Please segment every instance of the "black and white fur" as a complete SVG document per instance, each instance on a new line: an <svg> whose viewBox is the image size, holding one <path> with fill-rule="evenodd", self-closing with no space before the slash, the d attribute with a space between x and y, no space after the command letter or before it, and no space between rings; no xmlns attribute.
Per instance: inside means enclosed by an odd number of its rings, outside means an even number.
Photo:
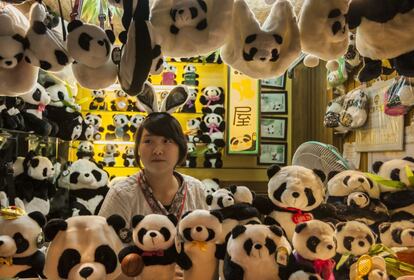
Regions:
<svg viewBox="0 0 414 280"><path fill-rule="evenodd" d="M404 221L400 221L388 222L381 224L379 228L380 234L380 239L382 244L389 247L414 247L414 220L406 220Z"/></svg>
<svg viewBox="0 0 414 280"><path fill-rule="evenodd" d="M225 189L219 189L213 193L206 196L206 201L207 205L209 205L210 210L221 209L229 206L234 205L235 202L233 194L229 190Z"/></svg>
<svg viewBox="0 0 414 280"><path fill-rule="evenodd" d="M102 126L102 116L98 114L95 114L87 113L84 120L86 124L91 125L92 125L94 129L94 133L93 138L95 140L99 140L102 138L101 133L105 132L104 131L104 129Z"/></svg>
<svg viewBox="0 0 414 280"><path fill-rule="evenodd" d="M99 153L98 156L102 157L102 159L99 163L103 165L103 166L107 166L111 167L115 166L116 161L114 159L120 155L118 151L118 145L116 144L107 144L104 146L103 153Z"/></svg>
<svg viewBox="0 0 414 280"><path fill-rule="evenodd" d="M86 141L81 141L79 144L78 148L77 146L77 152L76 154L78 159L84 159L93 160L94 154L94 146L92 142Z"/></svg>
<svg viewBox="0 0 414 280"><path fill-rule="evenodd" d="M216 191L220 188L219 182L220 183L218 178L214 178L210 179L211 178L207 178L200 181L203 183L203 187L205 195L206 196L213 194Z"/></svg>
<svg viewBox="0 0 414 280"><path fill-rule="evenodd" d="M173 6L170 11L170 15L173 22L170 27L170 32L175 35L179 33L181 28L189 27L193 27L198 30L201 31L207 28L208 25L206 16L207 10L207 3L203 0L199 0L195 1L191 1L191 6L188 5L188 3Z"/></svg>
<svg viewBox="0 0 414 280"><path fill-rule="evenodd" d="M107 126L108 133L106 135L106 140L112 140L118 138L123 140L124 141L129 141L130 137L128 133L127 133L129 129L129 118L127 115L121 114L117 114L112 117L113 122L114 123Z"/></svg>
<svg viewBox="0 0 414 280"><path fill-rule="evenodd" d="M132 147L127 146L125 149L125 151L122 155L122 157L124 160L123 165L126 167L134 167L138 166L136 161L135 159L135 155L134 148Z"/></svg>

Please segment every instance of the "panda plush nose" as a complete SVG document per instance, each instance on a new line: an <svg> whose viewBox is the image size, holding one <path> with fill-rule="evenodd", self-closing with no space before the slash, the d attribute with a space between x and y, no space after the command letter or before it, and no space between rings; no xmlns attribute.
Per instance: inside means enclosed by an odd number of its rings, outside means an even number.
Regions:
<svg viewBox="0 0 414 280"><path fill-rule="evenodd" d="M89 177L90 176L88 172L87 174L86 172L85 177Z"/></svg>
<svg viewBox="0 0 414 280"><path fill-rule="evenodd" d="M197 225L196 230L197 232L201 232L202 231L202 227L198 226Z"/></svg>
<svg viewBox="0 0 414 280"><path fill-rule="evenodd" d="M80 275L84 278L86 279L88 277L93 273L93 269L89 267L87 267L83 268L80 272Z"/></svg>
<svg viewBox="0 0 414 280"><path fill-rule="evenodd" d="M181 8L178 12L180 15L184 13L184 10L182 9Z"/></svg>
<svg viewBox="0 0 414 280"><path fill-rule="evenodd" d="M253 247L255 247L255 249L259 250L260 248L261 250L262 246L263 245L257 244Z"/></svg>
<svg viewBox="0 0 414 280"><path fill-rule="evenodd" d="M292 195L294 198L297 198L301 195L297 192L293 192Z"/></svg>
<svg viewBox="0 0 414 280"><path fill-rule="evenodd" d="M153 232L152 232L151 231L150 236L153 238L157 236L157 234Z"/></svg>
<svg viewBox="0 0 414 280"><path fill-rule="evenodd" d="M9 66L12 65L12 61L7 60L6 62L5 60L5 64Z"/></svg>
<svg viewBox="0 0 414 280"><path fill-rule="evenodd" d="M266 59L266 57L260 57L261 62L262 61L265 61Z"/></svg>

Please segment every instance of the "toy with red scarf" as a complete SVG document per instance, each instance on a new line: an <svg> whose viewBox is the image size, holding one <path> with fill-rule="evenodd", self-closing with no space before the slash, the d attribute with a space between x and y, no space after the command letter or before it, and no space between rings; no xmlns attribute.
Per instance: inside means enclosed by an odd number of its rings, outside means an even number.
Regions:
<svg viewBox="0 0 414 280"><path fill-rule="evenodd" d="M313 170L300 166L288 166L281 168L277 165L273 165L268 168L267 173L269 178L268 187L268 197L256 197L253 205L263 214L267 215L265 222L267 224L276 224L281 226L284 230L289 240L291 240L293 235L296 224L308 221L314 218L329 221L336 222L337 216L335 207L328 204L324 204L325 196L325 188L322 182L326 179L323 172L319 170Z"/></svg>
<svg viewBox="0 0 414 280"><path fill-rule="evenodd" d="M292 240L294 250L293 254L294 258L289 265L289 267L293 272L289 278L289 280L321 279L326 280L336 280L333 271L335 266L335 262L333 259L336 253L335 227L332 224L323 222L319 220L312 220L296 225Z"/></svg>
<svg viewBox="0 0 414 280"><path fill-rule="evenodd" d="M215 112L222 115L224 114L224 92L223 88L214 86L209 86L207 87L202 89L202 95L201 95L199 100L202 105L203 105L203 109L202 110L204 114Z"/></svg>
<svg viewBox="0 0 414 280"><path fill-rule="evenodd" d="M157 214L150 214L146 216L137 215L132 218L131 224L133 228L133 237L134 245L129 246L121 250L118 256L121 263L127 257L132 254L140 255L145 266L144 267L140 275L141 280L153 279L166 280L173 279L176 265L177 253L175 243L177 219L175 215L169 214L168 216ZM128 276L138 276L132 274Z"/></svg>

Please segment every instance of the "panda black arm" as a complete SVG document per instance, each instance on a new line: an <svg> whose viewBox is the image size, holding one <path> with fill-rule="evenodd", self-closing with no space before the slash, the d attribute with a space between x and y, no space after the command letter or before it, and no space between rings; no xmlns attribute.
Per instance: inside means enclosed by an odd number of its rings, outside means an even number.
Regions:
<svg viewBox="0 0 414 280"><path fill-rule="evenodd" d="M115 126L113 125L108 125L107 128L109 131L115 131Z"/></svg>
<svg viewBox="0 0 414 280"><path fill-rule="evenodd" d="M181 250L177 257L177 263L181 268L185 270L189 270L193 265L191 260L185 252L184 250ZM184 244L182 244L182 247L184 247Z"/></svg>
<svg viewBox="0 0 414 280"><path fill-rule="evenodd" d="M219 130L223 132L224 132L225 128L225 122L221 122L219 126Z"/></svg>
<svg viewBox="0 0 414 280"><path fill-rule="evenodd" d="M231 261L231 259L227 254L224 260L224 278L227 280L240 280L244 278L244 271L242 267L241 267L237 264Z"/></svg>
<svg viewBox="0 0 414 280"><path fill-rule="evenodd" d="M54 184L48 181L45 181L45 184L47 184L48 193L48 197L50 198L54 197L54 196L56 192L56 188Z"/></svg>
<svg viewBox="0 0 414 280"><path fill-rule="evenodd" d="M121 263L122 261L127 255L132 254L136 254L141 255L143 251L136 246L132 245L127 247L126 247L121 250L118 254L118 258Z"/></svg>
<svg viewBox="0 0 414 280"><path fill-rule="evenodd" d="M199 100L202 105L206 105L208 103L207 98L203 95L201 96L200 96Z"/></svg>
<svg viewBox="0 0 414 280"><path fill-rule="evenodd" d="M315 219L319 219L324 221L328 221L329 220L336 223L336 222L347 219L338 213L338 210L334 205L330 204L322 203L320 206L315 209L311 211Z"/></svg>
<svg viewBox="0 0 414 280"><path fill-rule="evenodd" d="M43 270L45 262L45 255L40 251L38 251L29 257L20 259L21 263L19 260L14 260L14 264L17 265L27 265L32 266L28 269L17 274L16 277L22 278L26 278L41 277L42 279L46 279L46 278L43 274Z"/></svg>
<svg viewBox="0 0 414 280"><path fill-rule="evenodd" d="M200 123L200 129L203 131L209 131L209 129L204 121Z"/></svg>
<svg viewBox="0 0 414 280"><path fill-rule="evenodd" d="M104 133L104 128L103 127L99 127L98 130L98 131L102 133L103 131Z"/></svg>
<svg viewBox="0 0 414 280"><path fill-rule="evenodd" d="M261 214L268 215L272 212L275 208L274 204L272 203L268 197L262 196L256 196L254 200L253 201L253 205Z"/></svg>
<svg viewBox="0 0 414 280"><path fill-rule="evenodd" d="M217 259L224 260L226 252L226 243L222 243L224 244L216 244L216 249L215 256Z"/></svg>
<svg viewBox="0 0 414 280"><path fill-rule="evenodd" d="M381 196L381 202L382 200L386 206L390 209L395 209L405 207L414 204L414 192L411 190L402 190L402 191L386 193L382 193Z"/></svg>

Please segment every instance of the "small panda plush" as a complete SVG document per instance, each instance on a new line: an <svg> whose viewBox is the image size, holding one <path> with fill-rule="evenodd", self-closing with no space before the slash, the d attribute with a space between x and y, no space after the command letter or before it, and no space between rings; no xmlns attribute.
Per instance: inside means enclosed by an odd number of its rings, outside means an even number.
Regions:
<svg viewBox="0 0 414 280"><path fill-rule="evenodd" d="M195 143L189 142L187 142L187 154L185 163L183 165L190 168L194 168L197 167L197 152Z"/></svg>
<svg viewBox="0 0 414 280"><path fill-rule="evenodd" d="M122 155L122 157L124 160L123 165L126 167L136 167L138 166L136 161L135 159L135 155L134 148L132 147L128 147L128 145L125 149L125 151Z"/></svg>
<svg viewBox="0 0 414 280"><path fill-rule="evenodd" d="M85 123L89 125L92 125L94 129L94 133L93 138L95 140L99 140L102 138L101 133L105 132L104 131L104 129L102 126L102 116L99 114L95 114L87 113L84 119Z"/></svg>
<svg viewBox="0 0 414 280"><path fill-rule="evenodd" d="M139 126L141 125L145 118L145 116L137 114L138 115L133 115L130 119L130 130L134 135L138 130Z"/></svg>
<svg viewBox="0 0 414 280"><path fill-rule="evenodd" d="M178 222L176 217L170 214L168 216L156 214L150 214L145 216L137 215L132 218L131 224L133 228L133 239L134 245L129 246L121 250L118 256L121 263L124 258L131 254L137 254L142 257L144 264L144 268L139 279L146 280L152 279L167 280L173 279L175 271L175 264L177 257L177 253L175 245L175 239L177 231L176 227Z"/></svg>
<svg viewBox="0 0 414 280"><path fill-rule="evenodd" d="M381 243L389 247L414 247L414 220L403 220L401 221L395 221L382 223L379 227L380 237Z"/></svg>
<svg viewBox="0 0 414 280"><path fill-rule="evenodd" d="M185 132L188 142L194 143L198 143L200 141L200 137L202 133L200 129L201 119L202 118L191 118L193 119L189 119L186 123L187 130Z"/></svg>
<svg viewBox="0 0 414 280"><path fill-rule="evenodd" d="M24 106L24 102L21 98L15 97L8 97L4 96L0 98L0 117L3 121L2 128L24 131L26 130L23 116L21 112Z"/></svg>
<svg viewBox="0 0 414 280"><path fill-rule="evenodd" d="M222 168L223 164L222 158L221 149L218 147L214 143L210 143L207 145L207 149L204 153L204 159L203 166L206 168Z"/></svg>
<svg viewBox="0 0 414 280"><path fill-rule="evenodd" d="M183 80L182 84L188 85L191 86L197 86L199 85L199 81L198 80L199 76L196 72L197 70L195 66L191 64L186 64L183 69L184 73L182 75Z"/></svg>
<svg viewBox="0 0 414 280"><path fill-rule="evenodd" d="M414 192L411 188L413 184L409 174L408 170L414 171L414 159L411 157L406 157L402 159L395 159L384 162L380 161L375 162L372 167L373 171L389 183L391 180L402 187L400 188L396 188L390 187L384 184L379 184L381 192L381 200L387 207L391 216L395 216L402 215L406 218L414 218Z"/></svg>
<svg viewBox="0 0 414 280"><path fill-rule="evenodd" d="M222 217L220 213L215 211L199 210L186 212L181 218L178 227L179 241L181 238L181 245L180 243L181 252L178 252L177 264L184 269L184 278L189 280L208 279L213 280L216 275L218 266L218 260L216 256L218 246L215 242L218 237L220 236L222 228Z"/></svg>
<svg viewBox="0 0 414 280"><path fill-rule="evenodd" d="M177 84L176 79L176 75L177 69L175 66L165 63L164 67L163 68L161 85L175 85Z"/></svg>
<svg viewBox="0 0 414 280"><path fill-rule="evenodd" d="M188 113L196 113L196 109L195 102L197 99L198 89L196 88L189 88L189 97L187 101L183 106L181 109L181 112Z"/></svg>
<svg viewBox="0 0 414 280"><path fill-rule="evenodd" d="M107 105L105 101L106 97L106 93L105 90L93 90L92 93L92 101L89 106L89 110L107 110Z"/></svg>
<svg viewBox="0 0 414 280"><path fill-rule="evenodd" d="M10 213L16 214L17 208L12 206L7 208L2 208L0 212L0 279L23 278L40 278L44 279L43 270L45 262L45 257L43 252L39 249L43 247L44 239L42 229L46 223L46 219L41 213L36 211L28 214L24 214L10 215Z"/></svg>
<svg viewBox="0 0 414 280"><path fill-rule="evenodd" d="M48 111L50 107L55 107L64 108L68 112L78 112L81 110L80 105L76 104L75 100L72 96L65 84L51 79L41 82L42 85L50 96L50 102L46 108L46 111Z"/></svg>
<svg viewBox="0 0 414 280"><path fill-rule="evenodd" d="M118 149L118 145L116 144L106 144L104 147L103 153L99 153L98 156L102 157L102 161L98 162L104 166L108 166L111 167L115 166L116 160L114 159L120 155L120 154L117 149Z"/></svg>
<svg viewBox="0 0 414 280"><path fill-rule="evenodd" d="M126 111L128 110L129 100L126 92L125 92L121 90L115 90L115 99L113 100L111 100L111 110L114 111Z"/></svg>
<svg viewBox="0 0 414 280"><path fill-rule="evenodd" d="M253 225L238 225L232 231L228 241L224 265L224 279L228 280L233 279L247 280L260 279L267 280L282 279L286 279L286 272L283 266L286 266L291 252L291 246L283 234L283 230L277 226Z"/></svg>
<svg viewBox="0 0 414 280"><path fill-rule="evenodd" d="M336 252L336 248L335 229L333 225L329 223L325 223L319 220L313 220L302 223L296 225L292 240L292 244L294 249L294 261L289 265L293 272L289 278L291 280L315 279L311 274L318 274L321 279L333 279L333 272L335 265L334 257ZM311 276L304 278L304 273L305 273Z"/></svg>
<svg viewBox="0 0 414 280"><path fill-rule="evenodd" d="M206 202L209 207L210 210L221 209L232 205L236 203L235 202L233 194L229 190L225 189L219 189L214 192L213 193L206 196Z"/></svg>
<svg viewBox="0 0 414 280"><path fill-rule="evenodd" d="M255 196L255 192L251 191L248 187L244 186L232 185L225 188L231 192L234 198L234 203L244 203L253 204L253 203Z"/></svg>
<svg viewBox="0 0 414 280"><path fill-rule="evenodd" d="M205 196L211 195L220 188L219 182L220 184L220 182L218 178L214 178L210 179L211 178L207 178L202 180L201 181L203 185L203 188Z"/></svg>
<svg viewBox="0 0 414 280"><path fill-rule="evenodd" d="M209 107L213 105L223 105L224 103L224 91L222 87L210 86L207 87L202 89L202 94L200 97L200 103L206 107ZM222 113L218 112L219 114L223 114L224 112L224 107Z"/></svg>
<svg viewBox="0 0 414 280"><path fill-rule="evenodd" d="M94 148L93 143L92 143L88 141L81 141L78 147L77 146L77 151L76 155L78 159L84 159L93 160L94 154Z"/></svg>
<svg viewBox="0 0 414 280"><path fill-rule="evenodd" d="M46 216L50 210L50 200L54 195L56 191L54 184L51 182L55 171L52 162L46 157L36 155L34 151L30 151L26 156L23 162L23 173L15 177L16 196L23 200L25 209L29 213L34 211L38 211Z"/></svg>
<svg viewBox="0 0 414 280"><path fill-rule="evenodd" d="M47 252L44 273L48 279L66 279L70 280L81 279L95 279L112 280L121 275L121 267L119 262L117 256L123 246L121 241L122 231L125 226L125 222L119 215L114 215L107 218L96 216L87 216L71 217L66 220L60 219L56 219L49 221L45 228L45 234L46 238L50 243Z"/></svg>
<svg viewBox="0 0 414 280"><path fill-rule="evenodd" d="M81 125L82 131L78 139L81 140L93 141L94 139L95 133L95 129L93 125L86 122L85 121L85 120L82 116L81 118Z"/></svg>
<svg viewBox="0 0 414 280"><path fill-rule="evenodd" d="M224 136L225 124L225 120L223 116L215 112L204 115L200 124L200 129L203 133L199 139L204 143L212 143L219 147L225 147Z"/></svg>
<svg viewBox="0 0 414 280"><path fill-rule="evenodd" d="M118 138L123 140L124 141L129 141L131 136L127 133L129 129L129 116L128 116L124 114L116 114L112 116L113 124L108 125L107 128L108 132L105 136L106 140L112 140Z"/></svg>

